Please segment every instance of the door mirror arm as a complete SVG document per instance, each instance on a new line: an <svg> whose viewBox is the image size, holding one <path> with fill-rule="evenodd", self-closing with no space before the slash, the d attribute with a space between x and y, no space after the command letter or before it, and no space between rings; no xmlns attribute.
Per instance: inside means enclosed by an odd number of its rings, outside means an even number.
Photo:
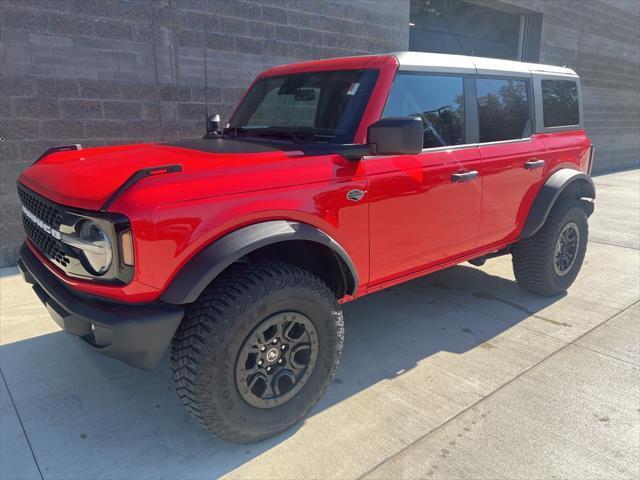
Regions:
<svg viewBox="0 0 640 480"><path fill-rule="evenodd" d="M371 145L367 144L354 144L352 145L343 145L339 147L338 153L347 159L356 161L362 159L364 156L373 155Z"/></svg>

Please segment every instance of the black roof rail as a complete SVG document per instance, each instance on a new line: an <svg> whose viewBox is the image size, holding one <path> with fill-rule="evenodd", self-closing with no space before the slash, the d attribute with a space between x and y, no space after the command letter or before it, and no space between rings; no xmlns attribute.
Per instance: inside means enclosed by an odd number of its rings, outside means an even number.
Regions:
<svg viewBox="0 0 640 480"><path fill-rule="evenodd" d="M55 146L48 149L39 157L33 162L33 165L37 163L45 157L51 154L56 152L76 150L82 150L82 144L71 144L69 145L65 145Z"/></svg>
<svg viewBox="0 0 640 480"><path fill-rule="evenodd" d="M170 173L181 172L183 169L181 164L172 164L170 165L158 166L154 167L144 168L137 171L126 180L106 201L103 205L100 210L104 212L126 191L134 185L143 179L150 176L159 175Z"/></svg>

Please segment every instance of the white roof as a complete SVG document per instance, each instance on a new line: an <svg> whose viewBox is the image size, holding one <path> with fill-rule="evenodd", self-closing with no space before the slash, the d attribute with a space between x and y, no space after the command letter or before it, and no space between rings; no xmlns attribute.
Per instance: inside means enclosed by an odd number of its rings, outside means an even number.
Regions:
<svg viewBox="0 0 640 480"><path fill-rule="evenodd" d="M530 77L532 73L578 76L571 68L499 59L469 56L406 51L389 53L398 59L400 71L419 71L490 75L503 74Z"/></svg>

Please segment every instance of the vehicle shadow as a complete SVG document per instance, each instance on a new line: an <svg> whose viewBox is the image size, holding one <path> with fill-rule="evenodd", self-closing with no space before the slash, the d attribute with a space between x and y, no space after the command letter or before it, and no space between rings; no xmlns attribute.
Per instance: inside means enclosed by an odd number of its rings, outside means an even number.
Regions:
<svg viewBox="0 0 640 480"><path fill-rule="evenodd" d="M168 357L154 372L142 372L96 354L71 336L58 332L0 346L0 365L37 459L46 477L83 478L174 478L178 477L201 478L219 477L265 452L295 433L304 423L273 439L253 445L234 445L220 440L203 429L185 413L176 397L168 373ZM326 395L312 411L309 418L379 382L401 375L440 351L462 354L481 345L560 298L541 298L523 292L514 282L471 267L457 266L360 299L344 306L346 333L344 352L336 377Z"/></svg>

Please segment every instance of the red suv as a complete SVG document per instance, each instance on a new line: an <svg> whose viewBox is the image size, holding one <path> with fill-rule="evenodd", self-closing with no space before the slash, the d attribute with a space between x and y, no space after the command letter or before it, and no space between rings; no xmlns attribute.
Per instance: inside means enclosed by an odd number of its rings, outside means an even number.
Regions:
<svg viewBox="0 0 640 480"><path fill-rule="evenodd" d="M323 394L336 368L342 350L344 330L341 303L467 260L478 266L490 257L511 254L517 282L525 289L541 295L557 295L571 286L583 262L595 191L589 173L594 152L584 128L579 77L567 68L472 57L405 52L394 54L323 60L276 67L259 74L223 130L211 116L204 138L174 142L83 149L78 145L51 148L20 176L18 184L27 239L20 253L19 267L58 325L100 352L142 369L152 369L171 345L171 373L184 406L207 428L231 442L253 442L284 431L304 415Z"/></svg>

